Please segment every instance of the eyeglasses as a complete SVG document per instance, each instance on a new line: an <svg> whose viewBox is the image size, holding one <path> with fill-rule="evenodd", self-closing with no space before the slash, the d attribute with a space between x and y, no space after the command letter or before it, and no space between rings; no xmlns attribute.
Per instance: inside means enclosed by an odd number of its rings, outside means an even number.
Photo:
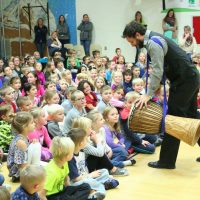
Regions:
<svg viewBox="0 0 200 200"><path fill-rule="evenodd" d="M85 101L85 97L80 98L76 99L76 101Z"/></svg>

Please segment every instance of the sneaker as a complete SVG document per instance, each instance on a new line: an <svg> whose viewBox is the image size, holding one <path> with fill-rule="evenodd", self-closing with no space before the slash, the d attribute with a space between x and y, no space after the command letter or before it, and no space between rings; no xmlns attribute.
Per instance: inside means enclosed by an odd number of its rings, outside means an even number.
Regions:
<svg viewBox="0 0 200 200"><path fill-rule="evenodd" d="M106 190L107 190L115 188L119 185L119 182L117 180L113 179L108 179L110 180L107 180L104 184Z"/></svg>
<svg viewBox="0 0 200 200"><path fill-rule="evenodd" d="M115 172L110 172L111 175L116 176L128 176L129 174L127 169L123 168L117 168Z"/></svg>
<svg viewBox="0 0 200 200"><path fill-rule="evenodd" d="M130 160L132 164L132 165L136 164L136 160L132 159Z"/></svg>
<svg viewBox="0 0 200 200"><path fill-rule="evenodd" d="M162 143L163 139L162 138L158 138L154 144L156 147L160 146Z"/></svg>
<svg viewBox="0 0 200 200"><path fill-rule="evenodd" d="M13 176L12 178L12 182L15 183L21 182L20 181L20 177Z"/></svg>
<svg viewBox="0 0 200 200"><path fill-rule="evenodd" d="M94 196L90 199L94 200L96 199L99 200L103 200L105 197L105 195L99 192L96 192L92 195Z"/></svg>

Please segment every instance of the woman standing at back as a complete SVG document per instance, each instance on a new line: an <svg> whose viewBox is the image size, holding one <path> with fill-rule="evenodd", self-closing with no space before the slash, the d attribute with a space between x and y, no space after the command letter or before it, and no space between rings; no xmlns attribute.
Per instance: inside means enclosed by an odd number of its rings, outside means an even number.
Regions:
<svg viewBox="0 0 200 200"><path fill-rule="evenodd" d="M64 15L60 15L59 17L59 21L57 27L58 38L62 45L62 48L64 48L64 44L70 43L70 34L68 25L65 19Z"/></svg>
<svg viewBox="0 0 200 200"><path fill-rule="evenodd" d="M190 61L192 62L192 58L195 53L196 53L196 49L197 45L195 37L192 35L191 31L191 27L187 25L188 26L184 26L184 33L180 39L179 40L179 45L186 53Z"/></svg>
<svg viewBox="0 0 200 200"><path fill-rule="evenodd" d="M37 25L34 27L35 39L34 41L38 52L40 53L40 56L41 58L44 57L44 52L46 47L47 39L46 40L47 35L47 31L48 31L46 26L43 23L43 19L41 18L40 17L37 21Z"/></svg>
<svg viewBox="0 0 200 200"><path fill-rule="evenodd" d="M164 36L169 38L172 39L176 44L177 42L177 24L175 14L173 9L169 9L167 13L167 14L163 20L162 25L162 27L164 32Z"/></svg>

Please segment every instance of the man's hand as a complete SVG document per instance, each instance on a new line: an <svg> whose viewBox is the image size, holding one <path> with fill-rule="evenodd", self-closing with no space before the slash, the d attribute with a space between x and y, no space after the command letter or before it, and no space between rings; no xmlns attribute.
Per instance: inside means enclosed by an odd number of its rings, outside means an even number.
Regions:
<svg viewBox="0 0 200 200"><path fill-rule="evenodd" d="M152 98L148 95L146 94L143 95L142 94L138 100L137 99L135 104L138 109L139 106L139 109L142 109L143 106L147 107L147 105L148 101Z"/></svg>

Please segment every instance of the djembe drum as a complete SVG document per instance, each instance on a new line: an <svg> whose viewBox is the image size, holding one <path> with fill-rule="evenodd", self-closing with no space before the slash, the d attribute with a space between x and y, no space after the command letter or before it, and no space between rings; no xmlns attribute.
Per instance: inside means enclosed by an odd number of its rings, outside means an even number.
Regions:
<svg viewBox="0 0 200 200"><path fill-rule="evenodd" d="M157 134L161 133L161 127L163 115L162 108L160 105L152 101L150 101L147 107L143 107L142 109L136 108L134 104L129 115L128 122L129 129L134 133ZM166 115L165 120L165 132L185 142L190 145L194 146L198 140L200 136L200 120L188 118L179 117L170 115Z"/></svg>

